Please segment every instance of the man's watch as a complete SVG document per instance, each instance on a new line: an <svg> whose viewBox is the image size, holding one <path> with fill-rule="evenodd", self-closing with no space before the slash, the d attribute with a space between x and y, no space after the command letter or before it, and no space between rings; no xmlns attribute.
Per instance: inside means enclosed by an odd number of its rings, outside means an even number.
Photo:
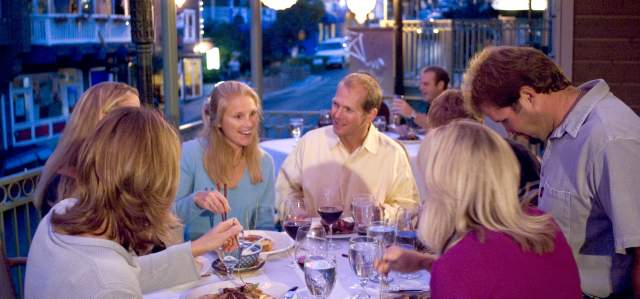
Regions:
<svg viewBox="0 0 640 299"><path fill-rule="evenodd" d="M414 120L416 119L417 115L416 111L414 110L413 110L410 116L411 119Z"/></svg>

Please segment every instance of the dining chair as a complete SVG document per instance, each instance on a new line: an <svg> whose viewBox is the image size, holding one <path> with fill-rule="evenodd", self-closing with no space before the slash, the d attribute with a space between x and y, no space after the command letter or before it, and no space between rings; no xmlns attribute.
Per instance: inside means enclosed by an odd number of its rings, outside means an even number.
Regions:
<svg viewBox="0 0 640 299"><path fill-rule="evenodd" d="M12 299L17 298L17 294L12 282L10 268L20 266L25 266L27 261L25 257L14 257L8 258L5 256L4 247L2 243L2 239L0 239L0 285L4 286L0 290L0 298L7 298Z"/></svg>

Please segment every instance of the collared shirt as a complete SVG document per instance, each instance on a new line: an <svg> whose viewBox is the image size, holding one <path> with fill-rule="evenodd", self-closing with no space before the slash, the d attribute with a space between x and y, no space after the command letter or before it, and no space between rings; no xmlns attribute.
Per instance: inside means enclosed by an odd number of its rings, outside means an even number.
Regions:
<svg viewBox="0 0 640 299"><path fill-rule="evenodd" d="M640 118L626 105L611 93L604 80L593 80L578 87L585 93L558 128L551 133L543 158L541 176L541 189L539 207L553 215L564 232L576 258L580 274L582 291L590 295L602 297L630 291L633 254L625 249L640 247L640 180L637 173L640 168Z"/></svg>
<svg viewBox="0 0 640 299"><path fill-rule="evenodd" d="M331 125L307 132L283 163L276 182L277 198L277 207L282 218L283 206L286 199L291 198L303 199L307 210L311 215L316 215L318 201L328 191L337 192L344 203L344 214L350 215L350 204L354 195L363 194L370 194L374 196L378 203L386 208L418 203L417 191L407 153L402 146L392 139L378 131L372 124L362 145L350 154L333 130Z"/></svg>

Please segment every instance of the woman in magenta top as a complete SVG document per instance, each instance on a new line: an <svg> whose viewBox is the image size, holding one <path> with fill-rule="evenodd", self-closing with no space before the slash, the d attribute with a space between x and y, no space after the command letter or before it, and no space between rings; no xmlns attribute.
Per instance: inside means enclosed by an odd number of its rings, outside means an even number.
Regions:
<svg viewBox="0 0 640 299"><path fill-rule="evenodd" d="M418 157L418 164L424 175L426 188L425 205L418 228L418 236L436 255L431 255L392 247L386 252L382 261L377 266L381 272L395 271L410 272L427 268L431 273L431 298L582 298L577 267L567 242L552 218L535 209L521 206L517 197L519 177L518 162L507 142L496 133L480 124L467 121L458 121L431 131L421 147Z"/></svg>

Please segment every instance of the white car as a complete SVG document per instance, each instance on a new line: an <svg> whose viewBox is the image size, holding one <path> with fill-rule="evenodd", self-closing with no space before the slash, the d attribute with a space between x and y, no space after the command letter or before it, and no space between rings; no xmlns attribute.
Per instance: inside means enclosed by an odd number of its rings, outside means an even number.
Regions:
<svg viewBox="0 0 640 299"><path fill-rule="evenodd" d="M326 40L318 44L316 51L312 59L312 63L314 67L329 67L336 66L342 68L346 66L348 62L348 57L347 46L345 38L339 37L341 38L334 38Z"/></svg>

